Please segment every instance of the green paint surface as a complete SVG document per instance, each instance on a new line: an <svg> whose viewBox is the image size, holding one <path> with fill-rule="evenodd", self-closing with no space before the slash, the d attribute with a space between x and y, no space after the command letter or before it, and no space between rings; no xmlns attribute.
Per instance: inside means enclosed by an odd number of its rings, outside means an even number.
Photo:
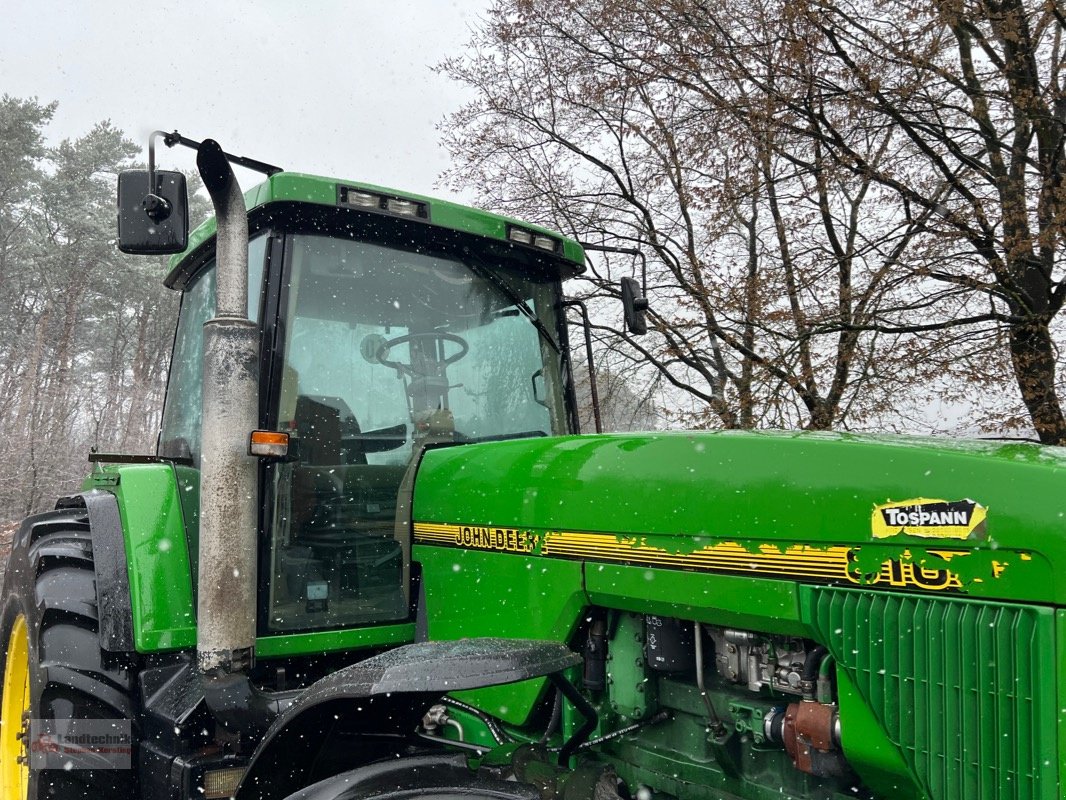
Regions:
<svg viewBox="0 0 1066 800"><path fill-rule="evenodd" d="M108 487L116 495L125 539L136 651L143 653L193 647L196 640L195 605L181 501L173 467L168 464L131 465L114 465L108 464L95 471L88 481L88 486L117 477L117 483Z"/></svg>
<svg viewBox="0 0 1066 800"><path fill-rule="evenodd" d="M414 623L401 624L373 626L340 630L323 631L279 636L259 637L256 642L256 656L262 658L283 657L372 648L409 643L414 639Z"/></svg>
<svg viewBox="0 0 1066 800"><path fill-rule="evenodd" d="M1066 604L1066 450L1028 445L828 434L702 432L547 438L443 448L425 453L416 482L413 507L416 552L435 600L427 609L434 639L482 634L552 638L582 648L583 603L638 614L657 614L747 630L805 637L826 645L836 661L845 752L877 796L945 800L1059 797L1066 746L1066 671L1066 615L1053 606ZM621 776L666 790L762 798L766 789L732 783L702 761L709 756L699 742L698 707L691 698L659 696L683 710L674 723L607 745ZM975 502L987 510L987 521L968 538L926 538L902 532L874 538L874 507L918 499ZM530 696L504 690L476 702L490 712L528 708ZM752 753L751 772L765 788L784 764L768 750ZM523 615L501 612L496 600L516 593L541 606ZM645 713L638 696L617 696L631 718ZM800 780L790 789L796 797L820 795ZM638 687L642 666L617 672ZM720 689L738 709L750 695ZM524 573L535 585L515 588ZM675 685L660 679L660 694Z"/></svg>
<svg viewBox="0 0 1066 800"><path fill-rule="evenodd" d="M580 563L549 564L532 557L518 556L502 559L488 553L416 546L412 558L422 563L430 639L455 639L477 636L500 636L562 641L569 639L580 619L580 612L588 603L582 585ZM509 723L520 724L525 722L544 689L544 679L459 694L464 699L473 702Z"/></svg>
<svg viewBox="0 0 1066 800"><path fill-rule="evenodd" d="M752 569L742 553L761 555L766 562L775 560L791 546L806 546L806 555L836 564L834 576L819 579L897 589L928 587L914 582L924 573L934 585L937 570L949 570L954 575L951 591L975 597L1066 603L1066 450L1014 444L857 436L844 434L751 433L751 432L656 433L533 439L444 449L425 454L415 490L415 522L502 526L544 533L573 531L586 549L570 550L571 558L666 565L671 556L708 555L708 550L733 543L741 548L732 565L709 567L705 558L673 558L672 567L681 570L734 572L781 580L811 578L803 573ZM953 501L972 499L988 509L988 521L975 539L932 539L903 534L875 540L870 529L874 505L925 497ZM618 537L613 548L579 534L605 534ZM905 579L896 587L886 562L897 562Z"/></svg>
<svg viewBox="0 0 1066 800"><path fill-rule="evenodd" d="M842 747L850 762L859 765L864 782L887 797L918 797L922 796L897 745L890 740L875 714L856 687L849 671L839 670L837 674L837 688L841 719L847 720L846 731L842 731Z"/></svg>
<svg viewBox="0 0 1066 800"><path fill-rule="evenodd" d="M1057 701L1056 705L1057 737L1058 744L1057 761L1054 761L1055 755L1050 756L1052 763L1058 763L1060 788L1060 794L1066 794L1066 667L1066 610L1058 609L1056 613L1056 651L1054 655L1057 675Z"/></svg>
<svg viewBox="0 0 1066 800"><path fill-rule="evenodd" d="M507 242L507 225L512 224L530 230L550 235L563 241L562 259L569 261L576 271L583 269L584 253L579 243L542 227L456 204L373 185L284 171L275 175L245 193L245 202L249 210L272 203L283 202L299 202L334 207L338 206L338 186L353 187L364 191L423 202L428 204L431 224L450 229ZM170 258L170 269L174 267L215 235L217 222L212 217L190 233L187 250Z"/></svg>
<svg viewBox="0 0 1066 800"><path fill-rule="evenodd" d="M1047 677L1055 674L1055 610L1042 606L996 603L964 599L822 587L803 587L804 614L837 661L838 676L843 671L855 695L848 702L864 704L882 732L902 756L926 797L977 800L1051 800L1059 797L1059 769L1049 756L1057 749L1058 721L1046 711L1056 705L1056 685ZM849 754L874 742L863 740L870 728L858 714L859 730L852 734L842 703L842 719ZM883 758L871 758L874 769L885 769L891 762Z"/></svg>
<svg viewBox="0 0 1066 800"><path fill-rule="evenodd" d="M800 621L796 584L779 580L769 584L764 580L740 576L699 574L694 572L679 572L650 567L589 563L585 572L586 589L592 604L644 614L652 614L744 629L756 629L769 633L810 636L810 629Z"/></svg>
<svg viewBox="0 0 1066 800"><path fill-rule="evenodd" d="M195 568L189 566L196 558L198 471L168 464L128 465L101 464L85 482L85 488L103 488L116 494L124 532L136 648L139 653L148 653L196 647ZM414 624L405 623L257 638L256 653L261 658L283 657L372 648L402 644L413 640ZM187 537L186 520L190 523Z"/></svg>

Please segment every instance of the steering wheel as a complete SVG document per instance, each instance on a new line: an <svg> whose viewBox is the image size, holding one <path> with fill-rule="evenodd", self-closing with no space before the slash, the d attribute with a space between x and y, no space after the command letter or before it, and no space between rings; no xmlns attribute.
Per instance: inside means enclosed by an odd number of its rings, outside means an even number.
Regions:
<svg viewBox="0 0 1066 800"><path fill-rule="evenodd" d="M426 332L424 333L411 333L381 342L376 351L375 356L376 360L383 365L415 377L418 375L411 364L405 364L398 361L391 361L384 357L392 347L404 343L423 340L438 342L451 342L459 345L459 350L451 355L436 362L442 368L454 363L464 357L469 352L469 345L463 338L455 334L444 332Z"/></svg>

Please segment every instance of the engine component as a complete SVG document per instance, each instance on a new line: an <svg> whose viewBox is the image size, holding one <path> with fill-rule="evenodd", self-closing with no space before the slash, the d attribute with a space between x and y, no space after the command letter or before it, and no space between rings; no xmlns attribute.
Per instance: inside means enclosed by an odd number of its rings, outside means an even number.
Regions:
<svg viewBox="0 0 1066 800"><path fill-rule="evenodd" d="M841 748L841 734L838 708L834 705L805 700L785 707L777 707L764 717L764 733L767 738L784 746L797 769L817 777L844 776L850 771Z"/></svg>
<svg viewBox="0 0 1066 800"><path fill-rule="evenodd" d="M706 708L712 738L716 746L723 745L728 738L729 732L717 712L706 689L704 676L705 666L703 655L703 635L702 626L698 623L694 623L695 633L694 652L696 671L696 682ZM722 761L724 770L726 761Z"/></svg>
<svg viewBox="0 0 1066 800"><path fill-rule="evenodd" d="M441 704L437 704L430 707L423 717L422 722L422 727L425 732L435 736L441 728L448 724L449 718L447 708Z"/></svg>
<svg viewBox="0 0 1066 800"><path fill-rule="evenodd" d="M718 673L727 682L745 685L750 691L759 692L765 686L777 691L800 696L812 694L814 681L804 681L804 667L808 657L802 641L790 637L761 635L754 632L707 627L707 631L715 644L715 661Z"/></svg>
<svg viewBox="0 0 1066 800"><path fill-rule="evenodd" d="M676 619L647 614L644 618L645 630L645 658L649 667L661 672L684 672L694 669L694 644L692 623Z"/></svg>
<svg viewBox="0 0 1066 800"><path fill-rule="evenodd" d="M617 625L611 624L614 630L610 646L607 650L607 679L609 687L609 698L611 709L623 719L634 722L647 718L658 708L657 681L649 680L649 673L643 653L645 646L645 632L642 617L632 614L623 614L618 617Z"/></svg>
<svg viewBox="0 0 1066 800"><path fill-rule="evenodd" d="M607 645L607 626L605 617L601 614L594 617L591 622L584 650L584 659L583 682L585 689L592 691L601 691L605 689L607 684L606 657Z"/></svg>

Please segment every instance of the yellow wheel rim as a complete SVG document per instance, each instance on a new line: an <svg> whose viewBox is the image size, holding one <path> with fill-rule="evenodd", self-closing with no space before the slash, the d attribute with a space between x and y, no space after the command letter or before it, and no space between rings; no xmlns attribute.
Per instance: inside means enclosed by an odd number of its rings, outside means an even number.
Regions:
<svg viewBox="0 0 1066 800"><path fill-rule="evenodd" d="M30 704L29 671L29 653L27 629L24 617L20 615L15 620L8 643L6 663L3 679L2 707L0 707L0 780L0 796L6 800L21 800L27 797L29 773L27 748L28 732L24 730Z"/></svg>

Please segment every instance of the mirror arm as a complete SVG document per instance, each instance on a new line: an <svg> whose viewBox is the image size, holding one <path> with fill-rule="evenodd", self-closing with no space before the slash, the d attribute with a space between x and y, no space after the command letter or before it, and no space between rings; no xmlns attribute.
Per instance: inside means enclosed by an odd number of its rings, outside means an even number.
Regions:
<svg viewBox="0 0 1066 800"><path fill-rule="evenodd" d="M167 137L166 133L157 129L150 134L148 142L148 163L147 167L149 192L154 194L155 188L155 142L157 137Z"/></svg>
<svg viewBox="0 0 1066 800"><path fill-rule="evenodd" d="M647 260L646 256L641 249L637 248L618 247L603 245L598 245L586 242L578 242L585 251L614 253L637 256L641 261L642 266L641 275L641 290L643 295L647 297Z"/></svg>
<svg viewBox="0 0 1066 800"><path fill-rule="evenodd" d="M143 204L144 211L152 222L158 224L167 219L173 210L170 202L159 194L157 190L155 162L155 138L166 134L161 131L155 131L149 136L148 151L148 167L147 171L148 185L148 194L144 197Z"/></svg>
<svg viewBox="0 0 1066 800"><path fill-rule="evenodd" d="M156 136L161 136L165 145L172 148L178 144L195 150L199 149L201 142L187 138L176 131L169 133L158 131L153 132L149 139L149 164L148 168L150 176L154 173L154 141ZM271 176L284 171L283 168L253 159L222 152L223 156L232 164Z"/></svg>
<svg viewBox="0 0 1066 800"><path fill-rule="evenodd" d="M593 355L591 336L591 324L586 305L583 301L574 299L560 302L562 307L575 307L580 310L582 317L589 377L590 390L596 433L602 433L602 425Z"/></svg>

